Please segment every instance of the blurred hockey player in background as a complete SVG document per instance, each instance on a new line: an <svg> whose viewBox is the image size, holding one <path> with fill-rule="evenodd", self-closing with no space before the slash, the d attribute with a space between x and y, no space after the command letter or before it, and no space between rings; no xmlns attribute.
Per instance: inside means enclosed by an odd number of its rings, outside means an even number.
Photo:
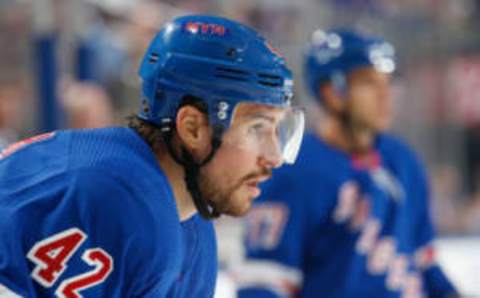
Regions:
<svg viewBox="0 0 480 298"><path fill-rule="evenodd" d="M400 140L386 133L391 121L392 107L390 91L391 73L395 70L394 49L391 44L381 39L346 30L321 31L314 32L306 53L304 67L305 80L312 96L325 112L325 116L304 139L297 163L274 172L273 179L264 186L261 198L257 201L248 217L245 241L248 259L234 275L240 287L239 298L284 297L311 298L348 298L369 297L435 298L458 297L456 291L435 261L435 248L431 245L435 235L429 213L429 187L424 167L412 150Z"/></svg>

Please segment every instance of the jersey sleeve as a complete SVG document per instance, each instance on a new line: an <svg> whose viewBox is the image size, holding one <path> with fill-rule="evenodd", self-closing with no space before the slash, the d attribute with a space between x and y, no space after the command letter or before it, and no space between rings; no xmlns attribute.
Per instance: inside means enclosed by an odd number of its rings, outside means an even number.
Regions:
<svg viewBox="0 0 480 298"><path fill-rule="evenodd" d="M415 198L418 214L416 227L418 227L417 238L417 245L416 260L423 271L423 278L429 298L437 298L458 297L456 290L436 261L435 250L433 243L435 236L435 229L431 218L430 207L430 192L428 180L423 166L417 158L413 158L414 168L416 172L415 179L415 183L417 186L417 198Z"/></svg>
<svg viewBox="0 0 480 298"><path fill-rule="evenodd" d="M264 192L247 217L245 226L246 230L244 239L246 251L246 261L238 267L234 274L239 286L239 298L246 298L295 297L301 289L303 282L303 270L305 265L309 239L314 233L310 218L312 213L316 213L312 208L311 202L322 195L318 187L314 189L319 191L315 195L305 184L309 183L311 177L300 171L291 172L286 171L275 176L264 188Z"/></svg>

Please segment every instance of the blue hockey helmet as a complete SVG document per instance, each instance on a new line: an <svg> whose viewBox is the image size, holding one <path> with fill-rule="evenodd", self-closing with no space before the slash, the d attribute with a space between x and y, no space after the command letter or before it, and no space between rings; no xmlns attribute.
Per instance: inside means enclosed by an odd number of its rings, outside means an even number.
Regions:
<svg viewBox="0 0 480 298"><path fill-rule="evenodd" d="M309 91L314 98L321 100L319 92L319 86L323 83L328 82L332 82L334 86L342 89L346 87L346 76L351 71L361 67L370 66L381 72L390 73L395 70L394 47L389 43L382 39L363 35L353 31L343 30L334 30L330 31L316 30L312 35L311 41L306 51L304 62L304 76L305 82Z"/></svg>
<svg viewBox="0 0 480 298"><path fill-rule="evenodd" d="M179 17L166 24L158 33L151 43L140 66L139 74L142 79L142 106L139 112L139 117L160 126L173 122L182 99L186 96L192 96L202 99L207 104L210 124L228 128L236 105L241 102L251 102L282 107L289 107L293 90L292 72L287 68L284 58L259 35L255 30L234 21L214 16L193 15Z"/></svg>

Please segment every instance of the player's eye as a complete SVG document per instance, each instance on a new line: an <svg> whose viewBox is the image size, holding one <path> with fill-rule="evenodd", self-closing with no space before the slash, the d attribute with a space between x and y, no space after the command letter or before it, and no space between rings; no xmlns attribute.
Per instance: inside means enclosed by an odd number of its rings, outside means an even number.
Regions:
<svg viewBox="0 0 480 298"><path fill-rule="evenodd" d="M268 124L264 121L258 121L248 126L248 133L250 134L259 136L264 134L267 133L268 130L270 125Z"/></svg>

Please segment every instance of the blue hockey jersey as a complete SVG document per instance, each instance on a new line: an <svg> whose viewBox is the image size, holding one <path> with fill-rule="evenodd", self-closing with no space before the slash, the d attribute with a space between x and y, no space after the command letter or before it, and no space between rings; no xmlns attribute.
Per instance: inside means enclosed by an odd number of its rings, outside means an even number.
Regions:
<svg viewBox="0 0 480 298"><path fill-rule="evenodd" d="M425 174L422 166L409 148L398 140L388 135L379 135L371 153L361 159L349 155L327 144L314 135L308 134L304 139L299 157L295 165L283 167L274 173L272 180L264 185L262 195L247 218L247 230L245 240L248 260L235 273L240 289L239 298L285 297L317 298L392 297L412 298L429 297L446 297L456 291L436 264L432 244L434 232L430 218L428 206L429 193Z"/></svg>
<svg viewBox="0 0 480 298"><path fill-rule="evenodd" d="M182 223L178 216L175 200L168 181L150 148L134 131L128 128L106 128L104 129L53 132L17 143L4 150L0 156L0 288L23 297L178 297L213 297L217 269L215 237L212 224L196 215Z"/></svg>

